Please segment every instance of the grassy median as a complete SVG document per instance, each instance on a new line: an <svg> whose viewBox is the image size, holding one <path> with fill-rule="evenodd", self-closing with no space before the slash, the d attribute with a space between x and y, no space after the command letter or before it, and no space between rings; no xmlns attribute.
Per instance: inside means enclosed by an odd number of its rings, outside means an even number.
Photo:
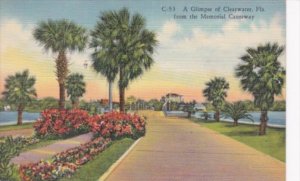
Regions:
<svg viewBox="0 0 300 181"><path fill-rule="evenodd" d="M79 168L71 178L64 178L59 180L62 181L78 181L89 180L93 181L94 180L98 180L100 176L104 174L108 168L120 158L129 148L134 142L135 140L127 138L122 139L114 141L110 146L98 155L95 158Z"/></svg>
<svg viewBox="0 0 300 181"><path fill-rule="evenodd" d="M267 128L267 134L263 136L258 136L258 126L251 125L241 124L235 127L230 123L225 122L207 121L193 118L192 121L197 123L203 126L218 132L248 145L260 151L280 160L285 162L285 150L286 146L285 141L285 129L277 128Z"/></svg>

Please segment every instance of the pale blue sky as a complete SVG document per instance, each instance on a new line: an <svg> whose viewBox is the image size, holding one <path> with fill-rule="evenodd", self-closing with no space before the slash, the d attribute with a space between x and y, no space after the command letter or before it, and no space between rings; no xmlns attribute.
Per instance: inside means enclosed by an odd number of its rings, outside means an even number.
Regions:
<svg viewBox="0 0 300 181"><path fill-rule="evenodd" d="M139 79L130 85L127 95L135 95L139 97L148 99L154 97L158 98L169 92L175 92L184 95L186 99L203 100L202 91L206 81L215 76L224 76L230 83L231 87L229 95L229 100L251 97L241 90L238 79L234 77L234 69L240 61L239 57L244 54L246 47L252 47L269 42L275 42L285 46L285 0L279 0L175 0L171 1L161 0L137 0L133 1L125 0L25 0L0 0L0 64L0 83L4 82L4 77L26 67L39 78L37 84L41 96L49 95L49 92L56 96L56 81L53 77L53 55L45 53L32 36L33 29L39 21L50 19L69 19L91 30L96 23L101 12L109 10L118 10L124 7L128 7L131 13L139 13L145 17L147 21L146 27L156 32L159 44L154 55L155 65ZM212 8L228 6L233 8L242 7L255 9L258 5L266 10L262 13L249 13L255 16L254 20L205 20L201 19L193 20L173 20L173 12L166 13L161 10L163 6L174 6L178 15L182 13L183 8L194 6L205 8ZM71 65L70 70L83 73L88 83L89 88L85 98L99 98L98 92L104 98L107 94L105 78L92 71L83 68L83 61L90 59L90 48L82 53L75 53L69 56ZM47 92L42 91L45 81L54 89ZM285 65L285 55L281 56L281 62ZM117 98L117 88L114 92ZM140 92L140 87L145 88ZM214 12L208 14L219 14ZM188 11L187 15L192 14Z"/></svg>
<svg viewBox="0 0 300 181"><path fill-rule="evenodd" d="M56 19L64 18L73 20L74 21L89 28L93 27L100 13L107 10L117 10L123 7L128 7L133 12L137 12L146 17L148 23L148 27L157 31L161 27L166 20L172 19L172 13L164 13L160 10L162 6L175 6L177 13L185 6L214 7L222 6L239 7L250 7L254 8L258 6L264 7L266 11L260 14L256 14L255 22L265 18L266 21L270 21L274 15L279 13L283 16L285 16L285 0L213 0L200 0L196 1L176 0L146 0L113 0L109 1L105 0L28 0L1 0L1 19L10 18L15 18L27 24L35 23L49 18ZM177 22L186 28L186 31L195 26L206 27L205 30L209 32L214 32L219 30L226 21L220 20L215 20L211 21L207 20L191 21L179 20ZM245 27L247 27L247 23L245 23Z"/></svg>

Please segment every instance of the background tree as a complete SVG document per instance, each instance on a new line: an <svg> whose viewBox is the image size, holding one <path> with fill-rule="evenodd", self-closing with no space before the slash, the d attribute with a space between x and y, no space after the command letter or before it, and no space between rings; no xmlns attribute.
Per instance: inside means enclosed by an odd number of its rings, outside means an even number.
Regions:
<svg viewBox="0 0 300 181"><path fill-rule="evenodd" d="M116 70L119 75L118 85L119 91L120 112L124 112L125 96L125 90L129 85L130 81L131 81L142 75L145 70L149 69L154 62L152 55L154 51L154 48L157 44L156 36L154 32L150 31L145 28L145 19L139 14L134 14L132 17L126 7L118 11L111 11L105 12L101 15L100 19L92 33L92 42L90 46L96 50L92 55L92 59L99 61L106 62L102 64L106 64L109 69L107 73L112 73L112 78L116 77Z"/></svg>
<svg viewBox="0 0 300 181"><path fill-rule="evenodd" d="M129 107L130 110L134 109L133 108L133 104L134 106L137 100L134 96L130 96L128 97L127 98L126 103ZM134 107L136 107L135 105Z"/></svg>
<svg viewBox="0 0 300 181"><path fill-rule="evenodd" d="M162 109L162 105L163 107L164 102L160 101L157 99L152 99L148 101L148 105L150 108L155 110L156 111L161 111Z"/></svg>
<svg viewBox="0 0 300 181"><path fill-rule="evenodd" d="M72 105L73 108L78 108L79 104L79 98L82 97L86 90L85 89L86 84L85 84L84 80L84 76L82 74L74 73L75 74L71 74L67 77L66 86L67 90L67 94L70 98Z"/></svg>
<svg viewBox="0 0 300 181"><path fill-rule="evenodd" d="M284 52L284 47L280 46L276 43L267 43L264 45L260 45L256 48L246 48L246 54L241 57L242 63L237 66L236 71L236 75L240 80L241 85L244 90L249 92L253 94L254 100L254 105L259 108L261 112L260 122L260 126L259 135L266 135L266 130L268 118L268 111L272 106L274 102L276 95L280 95L284 84L285 76L285 69L281 65L277 58Z"/></svg>
<svg viewBox="0 0 300 181"><path fill-rule="evenodd" d="M137 108L135 109L140 110L146 109L145 108L146 101L142 99L138 98L136 102L136 106Z"/></svg>
<svg viewBox="0 0 300 181"><path fill-rule="evenodd" d="M65 102L65 82L69 72L68 69L68 60L66 56L67 51L71 52L74 51L83 51L86 45L87 39L88 37L84 28L78 25L71 21L63 19L64 20L55 20L41 21L38 25L34 30L33 34L35 39L40 42L40 43L46 51L50 50L54 53L58 53L57 57L55 61L56 65L56 72L57 80L59 84L59 108L64 110Z"/></svg>
<svg viewBox="0 0 300 181"><path fill-rule="evenodd" d="M230 103L225 104L223 111L225 118L232 118L234 122L233 121L233 126L238 126L238 120L241 119L248 119L252 121L253 121L252 117L253 116L248 113L247 112L246 106L243 102L239 101L238 102Z"/></svg>
<svg viewBox="0 0 300 181"><path fill-rule="evenodd" d="M215 78L206 83L206 87L203 91L203 95L206 97L207 101L211 102L216 112L215 117L216 121L219 121L220 119L220 111L225 101L225 99L227 96L227 91L229 88L229 83L224 79L226 78L219 77L215 77Z"/></svg>
<svg viewBox="0 0 300 181"><path fill-rule="evenodd" d="M23 113L25 106L29 104L37 95L34 86L36 79L32 76L29 75L29 71L27 70L22 71L24 72L18 72L14 75L9 75L5 80L5 91L1 93L4 95L4 98L7 103L15 105L17 108L18 116L17 120L17 124L20 125L22 124L22 119Z"/></svg>

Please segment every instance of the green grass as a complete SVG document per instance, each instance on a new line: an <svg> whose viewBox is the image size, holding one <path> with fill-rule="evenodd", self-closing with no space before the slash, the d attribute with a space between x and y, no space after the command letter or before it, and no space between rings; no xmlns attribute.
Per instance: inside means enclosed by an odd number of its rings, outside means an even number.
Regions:
<svg viewBox="0 0 300 181"><path fill-rule="evenodd" d="M31 128L33 127L33 123L24 123L21 125L8 125L0 126L0 132L3 131L15 130L22 129Z"/></svg>
<svg viewBox="0 0 300 181"><path fill-rule="evenodd" d="M236 127L232 126L232 123L223 122L207 121L203 120L191 119L192 121L197 123L203 126L216 131L248 145L260 151L280 160L285 162L285 150L286 146L285 143L285 129L275 128L267 128L267 134L263 136L258 136L258 126L248 125L244 124L240 124Z"/></svg>
<svg viewBox="0 0 300 181"><path fill-rule="evenodd" d="M120 158L123 153L133 144L135 140L127 138L123 138L125 139L118 140L113 142L108 148L98 155L92 160L78 169L74 175L70 178L64 178L59 181L83 181L81 180L89 181L93 181L98 180L101 175L104 174L107 169Z"/></svg>

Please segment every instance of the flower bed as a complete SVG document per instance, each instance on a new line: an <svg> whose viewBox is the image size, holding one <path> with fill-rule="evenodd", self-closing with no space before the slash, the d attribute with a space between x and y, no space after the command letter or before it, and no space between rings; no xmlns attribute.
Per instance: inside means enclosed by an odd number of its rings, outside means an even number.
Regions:
<svg viewBox="0 0 300 181"><path fill-rule="evenodd" d="M132 115L130 114L115 112L111 112L101 115L97 115L93 116L88 120L90 128L95 135L101 136L114 139L126 136L131 137L135 139L144 135L145 133L145 119L135 114Z"/></svg>
<svg viewBox="0 0 300 181"><path fill-rule="evenodd" d="M35 132L38 137L49 137L47 138L55 137L53 138L60 137L66 137L80 134L88 132L88 126L87 121L89 118L88 112L87 112L83 110L76 109L78 110L65 110L49 109L42 112L41 111L41 116L34 125Z"/></svg>
<svg viewBox="0 0 300 181"><path fill-rule="evenodd" d="M19 171L21 179L25 181L56 180L57 180L63 177L70 177L76 170L79 166L84 164L93 159L96 155L104 150L111 142L111 140L117 139L125 137L138 138L145 134L145 119L135 114L129 114L116 112L112 112L101 115L89 116L86 111L79 110L61 111L54 109L50 110L46 110L41 113L41 118L34 125L37 136L42 137L56 136L63 137L78 133L84 128L85 131L91 131L94 133L95 139L87 143L77 147L66 150L53 156L51 161L41 161L37 163L29 164L20 166Z"/></svg>
<svg viewBox="0 0 300 181"><path fill-rule="evenodd" d="M63 177L70 176L74 173L79 166L84 164L90 160L99 153L103 151L111 142L111 138L105 138L99 137L87 143L77 147L69 149L63 152L57 154L52 157L52 161L42 161L33 164L21 165L19 170L21 179L25 181L29 181L52 180L56 180Z"/></svg>

